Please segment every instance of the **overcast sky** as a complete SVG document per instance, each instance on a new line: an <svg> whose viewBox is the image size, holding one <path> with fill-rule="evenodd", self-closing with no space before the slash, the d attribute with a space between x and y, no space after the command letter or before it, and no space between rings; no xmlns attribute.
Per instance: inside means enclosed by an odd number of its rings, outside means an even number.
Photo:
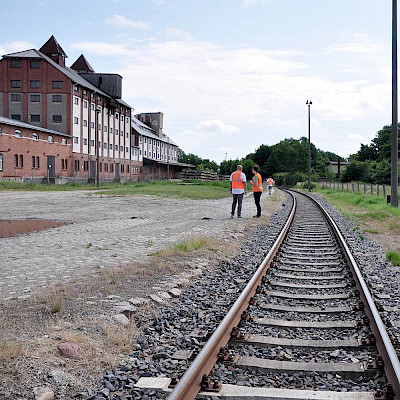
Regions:
<svg viewBox="0 0 400 400"><path fill-rule="evenodd" d="M115 72L123 75L123 98L138 112L164 112L164 129L182 149L217 161L244 156L262 144L271 145L285 138L307 136L307 113L306 100L312 100L311 119L312 142L318 147L345 156L358 150L360 143L368 143L382 126L391 122L391 0L144 0L50 1L0 0L3 27L0 31L0 54L31 48L39 48L53 33L68 56L67 65L71 65L82 52L97 72Z"/></svg>

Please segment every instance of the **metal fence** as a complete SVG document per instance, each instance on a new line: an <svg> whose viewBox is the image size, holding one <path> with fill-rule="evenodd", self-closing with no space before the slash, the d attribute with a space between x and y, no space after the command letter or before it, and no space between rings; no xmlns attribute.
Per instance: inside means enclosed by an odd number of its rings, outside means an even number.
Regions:
<svg viewBox="0 0 400 400"><path fill-rule="evenodd" d="M338 182L329 182L324 181L316 184L320 187L324 189L330 189L346 191L347 192L368 194L369 195L382 196L384 197L391 194L391 186L387 185L372 184L368 184L357 182L350 182L346 183Z"/></svg>

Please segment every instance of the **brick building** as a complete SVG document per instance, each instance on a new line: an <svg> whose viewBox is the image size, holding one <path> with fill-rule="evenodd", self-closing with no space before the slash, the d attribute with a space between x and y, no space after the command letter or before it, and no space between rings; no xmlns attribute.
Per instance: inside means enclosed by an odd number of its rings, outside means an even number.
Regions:
<svg viewBox="0 0 400 400"><path fill-rule="evenodd" d="M69 166L69 176L77 180L85 180L96 177L96 161L98 153L100 176L101 180L114 179L137 180L141 164L137 157L132 159L132 154L138 153L138 149L132 141L131 122L132 107L121 99L122 89L122 77L117 74L96 73L82 54L69 68L65 64L66 55L55 38L52 36L39 50L33 49L5 55L0 61L0 116L65 135L72 140L72 157ZM0 136L0 146L2 146L6 136Z"/></svg>
<svg viewBox="0 0 400 400"><path fill-rule="evenodd" d="M41 182L48 177L52 181L61 181L65 177L71 176L72 152L72 140L71 136L60 132L39 127L27 123L0 117L0 179L10 179L21 180L25 182Z"/></svg>
<svg viewBox="0 0 400 400"><path fill-rule="evenodd" d="M196 168L192 165L188 164L183 164L178 162L178 146L172 139L163 132L163 112L155 112L153 113L143 113L132 116L132 123L133 133L135 136L135 140L138 145L134 152L135 158L137 153L138 161L142 162L143 166L140 170L140 174L139 178L142 180L148 180L174 178L178 178L183 168Z"/></svg>

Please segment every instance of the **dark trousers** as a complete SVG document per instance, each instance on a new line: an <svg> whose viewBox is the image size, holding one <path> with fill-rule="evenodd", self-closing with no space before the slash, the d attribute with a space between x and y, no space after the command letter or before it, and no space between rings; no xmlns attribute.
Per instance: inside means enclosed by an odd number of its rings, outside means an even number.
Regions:
<svg viewBox="0 0 400 400"><path fill-rule="evenodd" d="M231 212L233 216L235 214L236 204L238 204L238 210L237 215L240 216L241 216L242 205L243 199L243 194L233 194L232 212Z"/></svg>
<svg viewBox="0 0 400 400"><path fill-rule="evenodd" d="M257 216L261 216L261 208L260 201L262 193L261 191L259 192L253 192L255 203L255 204L257 208Z"/></svg>

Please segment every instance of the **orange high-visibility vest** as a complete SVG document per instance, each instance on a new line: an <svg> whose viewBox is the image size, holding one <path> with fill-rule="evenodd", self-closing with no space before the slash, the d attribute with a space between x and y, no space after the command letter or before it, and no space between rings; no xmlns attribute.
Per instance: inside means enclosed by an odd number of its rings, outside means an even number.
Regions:
<svg viewBox="0 0 400 400"><path fill-rule="evenodd" d="M257 185L254 185L253 188L253 192L259 192L263 191L262 180L262 178L260 174L258 173L257 172L253 179L253 180L253 184L255 180L254 179L256 177L258 178Z"/></svg>
<svg viewBox="0 0 400 400"><path fill-rule="evenodd" d="M242 180L241 176L242 172L240 171L236 171L233 173L232 182L232 189L243 189L245 188L245 184Z"/></svg>
<svg viewBox="0 0 400 400"><path fill-rule="evenodd" d="M271 178L270 177L267 181L267 185L270 186L274 185L273 184L273 179Z"/></svg>

